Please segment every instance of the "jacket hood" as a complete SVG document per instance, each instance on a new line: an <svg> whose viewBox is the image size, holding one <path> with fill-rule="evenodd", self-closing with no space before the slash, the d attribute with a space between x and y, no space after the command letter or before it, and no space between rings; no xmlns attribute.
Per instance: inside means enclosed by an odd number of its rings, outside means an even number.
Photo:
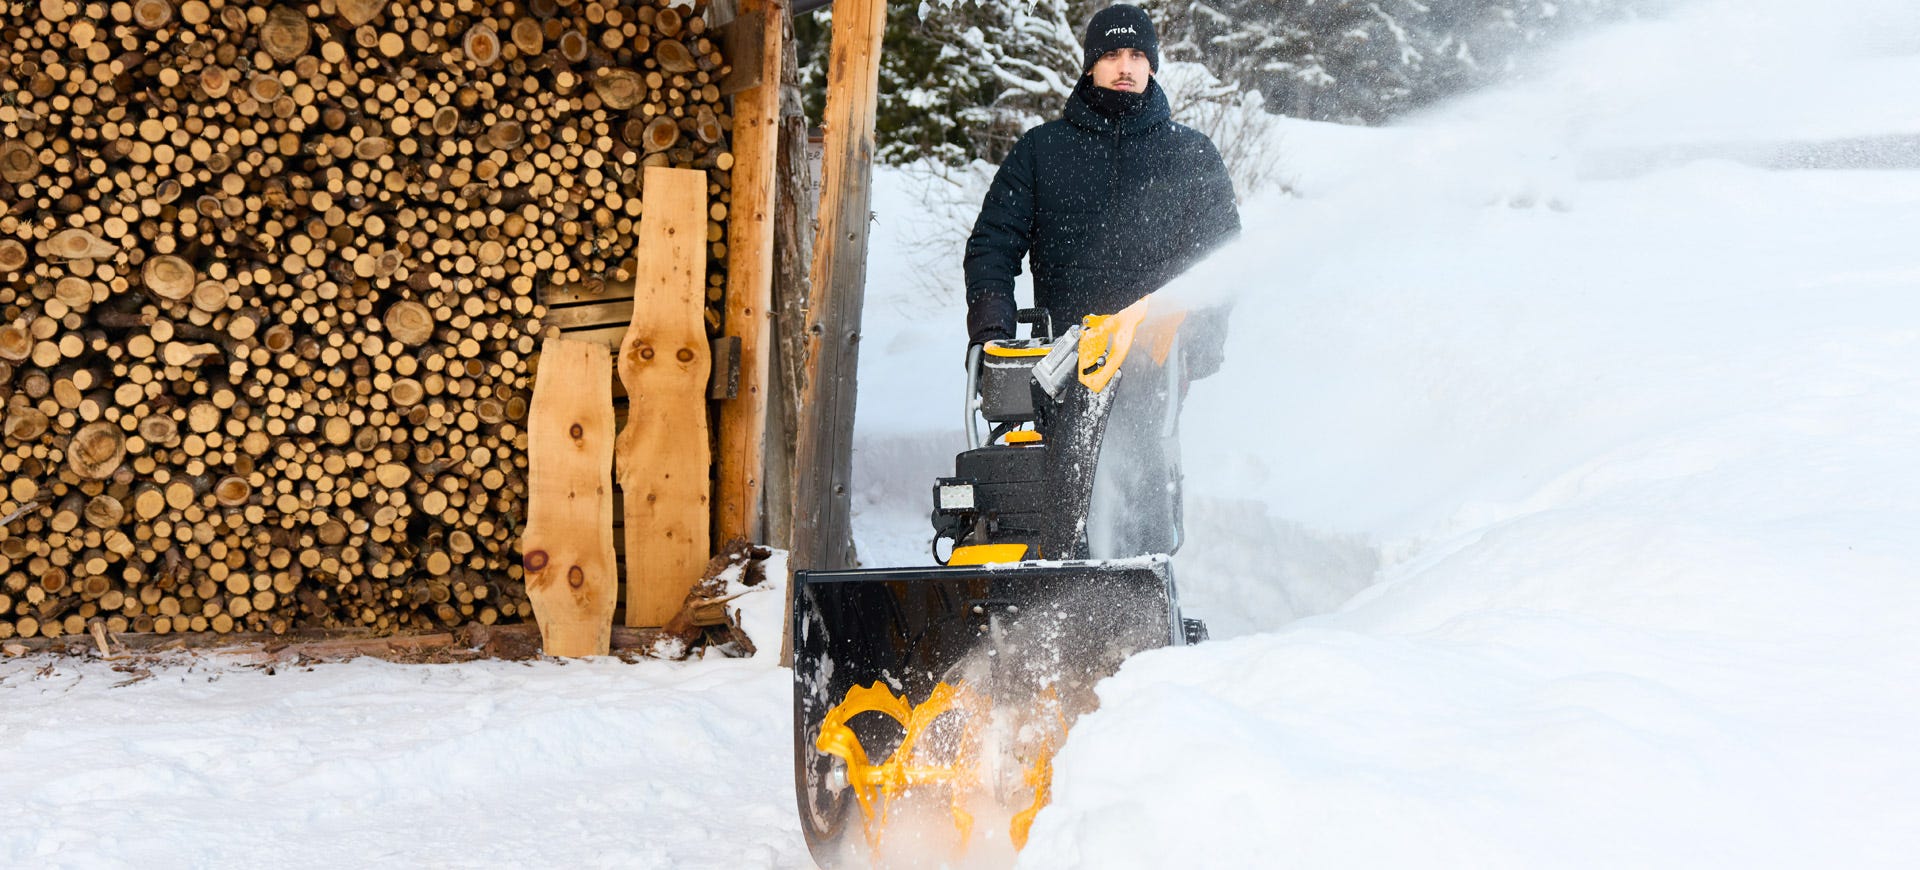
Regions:
<svg viewBox="0 0 1920 870"><path fill-rule="evenodd" d="M1144 104L1138 112L1117 119L1109 117L1092 108L1084 96L1087 90L1093 88L1091 76L1087 75L1080 79L1063 112L1063 117L1076 126L1093 133L1103 135L1113 135L1117 130L1121 136L1136 135L1170 119L1170 107L1166 96L1157 79L1149 79Z"/></svg>

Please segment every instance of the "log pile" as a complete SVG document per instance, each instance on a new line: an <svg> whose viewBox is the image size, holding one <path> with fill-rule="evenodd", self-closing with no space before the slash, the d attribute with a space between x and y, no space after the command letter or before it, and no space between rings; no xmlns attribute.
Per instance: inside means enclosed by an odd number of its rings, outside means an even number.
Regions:
<svg viewBox="0 0 1920 870"><path fill-rule="evenodd" d="M294 628L432 629L529 617L515 546L525 493L524 418L548 286L631 280L643 166L674 165L708 170L713 254L724 255L730 121L716 85L726 67L696 5L664 6L649 0L325 0L274 4L221 0L0 0L0 481L0 638L79 634L97 620L111 631L287 631Z"/></svg>

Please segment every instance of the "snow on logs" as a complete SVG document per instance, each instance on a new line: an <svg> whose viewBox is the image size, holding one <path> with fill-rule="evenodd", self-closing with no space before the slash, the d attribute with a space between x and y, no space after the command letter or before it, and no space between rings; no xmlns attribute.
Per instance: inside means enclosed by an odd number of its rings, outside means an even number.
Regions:
<svg viewBox="0 0 1920 870"><path fill-rule="evenodd" d="M525 506L527 397L549 289L631 282L645 167L704 169L716 216L729 201L728 109L717 84L727 69L702 15L706 1L668 7L651 0L319 0L307 3L230 0L28 0L0 18L0 511L0 637L78 635L96 620L112 631L285 631L293 627L411 630L530 617L516 541ZM717 311L726 228L709 222L708 303Z"/></svg>

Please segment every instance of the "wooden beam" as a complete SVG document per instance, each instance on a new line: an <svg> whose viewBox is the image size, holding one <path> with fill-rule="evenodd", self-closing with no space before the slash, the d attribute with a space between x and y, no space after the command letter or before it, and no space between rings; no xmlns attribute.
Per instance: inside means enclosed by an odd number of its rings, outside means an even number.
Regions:
<svg viewBox="0 0 1920 870"><path fill-rule="evenodd" d="M773 327L771 319L774 239L774 191L780 115L780 82L763 76L759 84L736 94L733 132L732 209L729 216L728 281L725 322L728 336L738 339L737 379L731 397L720 405L714 529L716 542L741 538L763 542L767 537L761 521L761 491L766 468L765 451ZM782 30L774 16L785 17L784 0L744 0L742 15L731 26L759 36L757 43L741 48L761 70L779 69ZM736 71L747 61L734 55Z"/></svg>
<svg viewBox="0 0 1920 870"><path fill-rule="evenodd" d="M775 340L771 348L773 355L763 505L768 544L791 551L793 538L794 465L805 348L805 324L809 298L817 200L813 165L808 153L809 135L799 78L791 15L782 17L781 96L775 202L774 307Z"/></svg>
<svg viewBox="0 0 1920 870"><path fill-rule="evenodd" d="M616 367L629 399L628 418L615 443L617 473L624 495L627 579L626 624L631 627L664 625L680 608L686 594L709 558L710 468L706 398L710 365L704 314L708 176L703 171L647 167L643 181L644 194L633 317L621 345Z"/></svg>
<svg viewBox="0 0 1920 870"><path fill-rule="evenodd" d="M545 653L556 656L608 655L613 613L617 599L618 567L614 551L612 469L614 437L614 411L611 392L612 361L605 346L550 337L543 344L527 423L528 479L527 521L521 543L526 589L540 628Z"/></svg>
<svg viewBox="0 0 1920 870"><path fill-rule="evenodd" d="M444 632L406 635L375 635L370 629L296 630L283 634L261 633L214 634L205 632L108 634L109 660L133 663L161 663L174 653L186 650L200 651L236 661L277 662L344 661L367 656L401 662L454 662L488 658L523 660L540 655L540 640L537 626L527 624L487 625L475 623ZM54 638L11 639L0 644L0 655L17 656L41 653L87 657L96 643L90 635L67 635ZM640 629L612 628L610 650L645 656L659 652L664 634L655 629Z"/></svg>
<svg viewBox="0 0 1920 870"><path fill-rule="evenodd" d="M712 365L708 395L709 400L730 401L739 397L741 370L742 340L737 336L722 336L713 339L710 343ZM729 540L733 537L749 537L744 534L736 534L726 539L716 535L716 540ZM723 434L722 443L726 443ZM749 483L757 482L750 479Z"/></svg>
<svg viewBox="0 0 1920 870"><path fill-rule="evenodd" d="M717 84L722 95L736 95L743 91L758 88L767 82L769 71L777 71L779 62L778 42L773 42L774 52L770 57L764 51L768 38L767 30L775 31L771 38L778 40L779 23L774 17L787 15L785 0L743 0L738 15L721 28L722 53L730 62L730 69ZM736 114L740 105L736 101Z"/></svg>
<svg viewBox="0 0 1920 870"><path fill-rule="evenodd" d="M886 19L885 0L843 0L834 7L822 166L823 185L806 333L807 348L800 425L797 437L793 565L797 570L846 568L852 561L850 517L851 461L861 309L863 304L880 52Z"/></svg>
<svg viewBox="0 0 1920 870"><path fill-rule="evenodd" d="M817 200L808 149L809 135L802 94L790 12L778 21L783 33L779 75L781 94L775 204L774 304L776 331L770 387L767 464L763 496L768 543L792 550L796 433L799 423L801 372L805 357L805 312L809 305L813 238ZM793 620L793 585L788 582L780 663L791 667L792 653L790 630Z"/></svg>

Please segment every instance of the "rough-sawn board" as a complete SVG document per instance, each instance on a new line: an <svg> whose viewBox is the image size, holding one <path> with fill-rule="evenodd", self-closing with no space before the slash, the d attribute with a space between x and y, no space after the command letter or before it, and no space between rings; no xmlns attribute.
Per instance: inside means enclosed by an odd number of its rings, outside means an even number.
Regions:
<svg viewBox="0 0 1920 870"><path fill-rule="evenodd" d="M543 343L528 421L528 514L522 544L526 588L539 625L546 654L558 656L608 655L618 584L612 525L614 417L611 390L611 358L603 346L554 338Z"/></svg>
<svg viewBox="0 0 1920 870"><path fill-rule="evenodd" d="M701 171L648 167L643 180L644 201L637 254L633 319L620 345L616 368L629 400L627 420L615 443L616 471L624 497L627 573L626 624L631 627L664 625L680 608L687 592L709 558L710 456L706 397L710 366L710 349L704 321L707 206L707 175Z"/></svg>

